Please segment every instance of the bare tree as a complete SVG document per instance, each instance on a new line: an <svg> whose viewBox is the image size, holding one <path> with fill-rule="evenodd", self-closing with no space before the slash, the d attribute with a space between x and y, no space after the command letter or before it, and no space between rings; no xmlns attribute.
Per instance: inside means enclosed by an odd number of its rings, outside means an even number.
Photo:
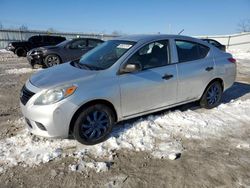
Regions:
<svg viewBox="0 0 250 188"><path fill-rule="evenodd" d="M28 29L29 28L25 25L21 25L19 28L19 30L23 31L27 31Z"/></svg>
<svg viewBox="0 0 250 188"><path fill-rule="evenodd" d="M242 20L238 25L238 30L241 32L250 32L250 19L245 19L247 20Z"/></svg>

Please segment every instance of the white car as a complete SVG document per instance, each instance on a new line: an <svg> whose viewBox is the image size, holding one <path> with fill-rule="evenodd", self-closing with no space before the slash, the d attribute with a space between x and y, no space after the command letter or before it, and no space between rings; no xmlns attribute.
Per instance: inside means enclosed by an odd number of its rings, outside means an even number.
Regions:
<svg viewBox="0 0 250 188"><path fill-rule="evenodd" d="M115 39L105 42L87 53L78 61L74 61L43 70L33 75L26 83L21 92L21 109L30 131L37 135L49 137L67 137L71 134L80 142L84 144L95 144L105 140L111 131L114 124L120 121L147 114L194 101L200 101L201 107L212 108L219 105L223 92L234 83L236 75L236 64L231 54L222 51L210 44L198 39L177 35L133 35Z"/></svg>

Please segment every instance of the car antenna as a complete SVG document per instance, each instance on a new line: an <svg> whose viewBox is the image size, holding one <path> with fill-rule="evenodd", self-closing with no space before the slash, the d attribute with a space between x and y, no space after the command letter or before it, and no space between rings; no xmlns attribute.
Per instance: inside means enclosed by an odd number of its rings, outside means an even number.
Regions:
<svg viewBox="0 0 250 188"><path fill-rule="evenodd" d="M185 30L183 29L177 34L179 35Z"/></svg>

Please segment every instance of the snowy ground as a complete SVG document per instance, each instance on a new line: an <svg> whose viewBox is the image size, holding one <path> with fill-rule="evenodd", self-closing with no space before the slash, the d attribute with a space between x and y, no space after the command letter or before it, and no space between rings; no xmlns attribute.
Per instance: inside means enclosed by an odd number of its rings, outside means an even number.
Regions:
<svg viewBox="0 0 250 188"><path fill-rule="evenodd" d="M216 108L211 110L200 109L195 105L180 107L138 119L119 123L108 140L100 144L93 146L85 146L80 144L73 140L47 139L32 135L25 129L23 119L18 108L18 99L14 99L13 96L7 96L4 90L0 91L0 110L1 116L0 127L3 126L2 134L0 134L0 179L17 167L21 167L25 169L41 168L49 164L58 163L65 164L68 172L76 171L84 174L89 173L94 170L96 174L103 173L112 173L116 168L117 156L126 151L130 154L134 152L145 153L143 160L149 158L152 162L159 159L169 164L171 160L178 159L175 163L181 163L182 156L189 156L192 150L186 147L192 143L192 147L198 147L196 143L202 143L209 151L209 143L214 140L228 140L228 144L225 148L230 147L230 150L245 153L250 157L250 136L246 133L250 133L250 60L249 52L240 52L236 50L232 50L233 56L237 58L238 70L238 82L229 90L225 94L223 104ZM0 60L0 74L2 77L0 85L14 92L18 92L21 86L30 74L35 72L28 67L27 63L23 57L17 67L13 67L12 60L2 56L3 61ZM250 177L250 173L245 173L244 176L240 175L235 179L240 180L235 185L250 186L250 181L246 180ZM244 162L250 165L250 160L243 158ZM122 176L122 183L127 178ZM13 100L11 104L7 104L12 98ZM107 187L112 187L109 182ZM135 158L141 154L135 154ZM73 159L66 163L67 159ZM218 184L208 184L213 186ZM17 82L20 79L22 83ZM6 102L6 104L1 104L2 102ZM6 185L12 185L7 182Z"/></svg>
<svg viewBox="0 0 250 188"><path fill-rule="evenodd" d="M187 110L183 112L176 110L164 113L162 115L150 116L138 120L131 124L123 124L119 125L115 128L111 137L106 141L100 144L93 146L84 146L79 144L73 140L48 140L30 135L26 129L22 130L17 135L0 141L0 160L2 163L2 170L12 167L16 165L29 166L37 165L48 162L60 157L72 156L78 159L79 163L70 166L72 170L85 170L85 161L81 159L90 155L94 156L98 159L106 159L107 163L101 163L103 167L99 167L99 163L93 164L98 172L107 170L108 162L112 161L116 151L124 149L139 151L148 151L153 157L160 158L170 158L173 156L177 156L182 153L184 149L180 140L184 137L188 139L198 139L215 138L223 137L227 134L231 134L240 129L242 125L250 122L250 98L244 101L238 100L226 104L222 104L217 108L210 110ZM250 139L245 142L235 143L235 147L249 149ZM13 123L19 126L24 126L23 118ZM77 148L72 152L68 152L66 148ZM78 168L76 167L84 165L84 168Z"/></svg>

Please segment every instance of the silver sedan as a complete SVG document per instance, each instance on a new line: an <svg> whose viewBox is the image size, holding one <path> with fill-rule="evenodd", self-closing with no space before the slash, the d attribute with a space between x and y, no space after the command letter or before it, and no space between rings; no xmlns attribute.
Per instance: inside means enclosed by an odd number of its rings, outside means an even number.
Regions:
<svg viewBox="0 0 250 188"><path fill-rule="evenodd" d="M208 109L218 106L221 100L222 93L234 83L236 75L236 67L235 60L231 54L222 51L209 44L198 39L177 35L133 35L115 39L106 42L82 56L80 60L67 63L43 70L31 76L21 90L20 99L21 110L26 120L27 126L31 132L37 135L48 137L67 137L72 134L80 143L91 145L104 141L108 136L116 122L158 111L194 101L199 101L201 106Z"/></svg>

